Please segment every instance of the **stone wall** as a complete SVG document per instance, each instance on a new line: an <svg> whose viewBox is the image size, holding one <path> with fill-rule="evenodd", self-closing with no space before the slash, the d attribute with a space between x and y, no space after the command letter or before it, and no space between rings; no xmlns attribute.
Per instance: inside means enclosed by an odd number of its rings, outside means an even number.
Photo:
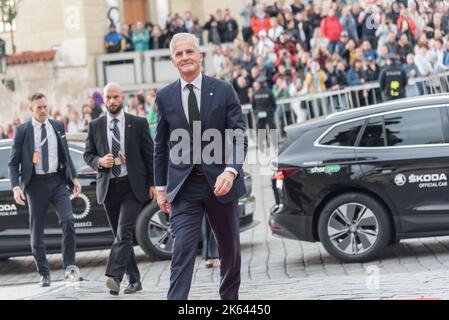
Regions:
<svg viewBox="0 0 449 320"><path fill-rule="evenodd" d="M83 104L86 102L88 95L92 93L90 89L89 83L91 76L86 67L73 67L61 68L57 67L54 60L49 62L42 62L23 64L8 66L7 75L7 79L14 79L15 87L15 91L12 92L0 85L0 118L0 123L4 125L17 117L23 119L27 113L28 99L34 92L42 92L48 97L49 105L53 110L62 110L68 104L72 104L76 109L80 111Z"/></svg>

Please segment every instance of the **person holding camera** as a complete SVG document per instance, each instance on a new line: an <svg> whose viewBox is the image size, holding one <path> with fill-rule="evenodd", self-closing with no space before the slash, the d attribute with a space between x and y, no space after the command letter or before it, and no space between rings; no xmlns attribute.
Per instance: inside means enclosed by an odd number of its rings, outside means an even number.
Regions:
<svg viewBox="0 0 449 320"><path fill-rule="evenodd" d="M105 36L104 41L105 46L107 53L117 53L122 51L122 35L116 31L116 26L112 23L109 28L109 33Z"/></svg>

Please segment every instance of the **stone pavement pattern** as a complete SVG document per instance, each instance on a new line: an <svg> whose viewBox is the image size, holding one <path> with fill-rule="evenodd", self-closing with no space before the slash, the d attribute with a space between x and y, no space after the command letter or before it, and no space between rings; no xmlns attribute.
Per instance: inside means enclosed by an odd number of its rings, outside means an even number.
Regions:
<svg viewBox="0 0 449 320"><path fill-rule="evenodd" d="M380 260L362 264L344 264L329 255L319 243L309 243L272 237L267 223L270 208L274 202L269 177L262 175L250 168L253 179L253 192L256 197L256 219L262 222L257 227L241 234L242 260L242 282L240 294L241 299L376 299L449 298L449 289L446 285L449 281L449 237L443 237L407 240L388 248ZM60 254L48 255L52 271L52 287L40 289L37 285L38 277L31 257L13 258L0 264L0 299L153 299L165 299L169 283L170 261L150 261L140 249L136 247L136 254L142 276L143 291L135 295L110 296L104 285L105 280L104 273L109 250L84 252L77 255L77 263L85 280L72 287L63 282L63 272ZM219 299L219 268L205 269L198 255L190 296L191 300Z"/></svg>

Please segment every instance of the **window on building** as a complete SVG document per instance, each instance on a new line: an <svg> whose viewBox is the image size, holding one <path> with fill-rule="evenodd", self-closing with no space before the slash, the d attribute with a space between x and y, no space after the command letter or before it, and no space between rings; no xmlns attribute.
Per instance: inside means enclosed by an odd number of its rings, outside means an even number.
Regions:
<svg viewBox="0 0 449 320"><path fill-rule="evenodd" d="M16 29L16 21L14 20L11 26L9 23L5 22L7 19L7 10L8 6L12 6L13 8L16 4L16 1L14 0L8 0L6 6L3 8L0 7L0 33L9 32L10 32L12 27L12 31L15 31Z"/></svg>

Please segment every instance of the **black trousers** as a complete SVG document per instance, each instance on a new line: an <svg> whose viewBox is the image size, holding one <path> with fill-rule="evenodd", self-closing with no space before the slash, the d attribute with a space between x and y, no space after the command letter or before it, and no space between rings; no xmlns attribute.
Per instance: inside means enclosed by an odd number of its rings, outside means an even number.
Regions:
<svg viewBox="0 0 449 320"><path fill-rule="evenodd" d="M267 115L265 118L258 118L257 121L257 129L266 129L266 125L268 124L269 129L276 129L276 126L274 120L274 112L268 110Z"/></svg>
<svg viewBox="0 0 449 320"><path fill-rule="evenodd" d="M32 254L39 274L44 275L49 275L50 271L46 257L46 252L44 240L44 231L49 204L53 205L59 218L59 222L62 228L62 248L63 264L64 268L75 264L76 238L73 216L72 204L70 198L70 192L66 186L66 181L61 175L51 176L52 177L34 175L26 189L26 195L29 208L29 219L31 234L31 244Z"/></svg>
<svg viewBox="0 0 449 320"><path fill-rule="evenodd" d="M128 180L125 179L118 183L110 182L108 191L104 206L106 211L109 222L113 231L114 239L109 257L105 275L109 277L117 278L121 281L125 273L128 274L130 283L140 281L140 273L137 266L133 245L134 243L134 234L136 221L142 207L142 205L134 195Z"/></svg>

